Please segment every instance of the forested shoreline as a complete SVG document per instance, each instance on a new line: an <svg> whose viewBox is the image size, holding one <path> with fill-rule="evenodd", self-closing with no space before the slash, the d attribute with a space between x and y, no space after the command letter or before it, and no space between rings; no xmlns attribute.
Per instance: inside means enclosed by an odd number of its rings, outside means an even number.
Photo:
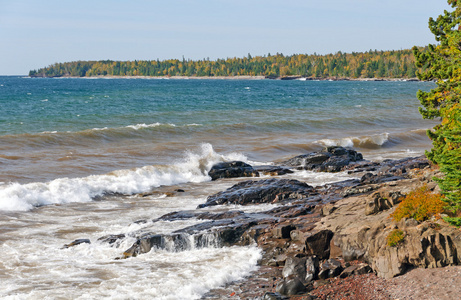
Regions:
<svg viewBox="0 0 461 300"><path fill-rule="evenodd" d="M334 54L322 55L297 54L288 56L281 54L258 56L253 57L249 54L243 58L232 58L212 60L207 59L199 60L174 59L166 60L150 60L116 61L109 60L95 61L81 61L58 63L36 70L30 70L29 77L83 77L106 76L149 76L153 77L166 76L206 77L261 76L272 78L294 76L318 78L415 78L417 70L412 50L383 51L371 50L367 52L355 53L357 52L347 53L338 52Z"/></svg>

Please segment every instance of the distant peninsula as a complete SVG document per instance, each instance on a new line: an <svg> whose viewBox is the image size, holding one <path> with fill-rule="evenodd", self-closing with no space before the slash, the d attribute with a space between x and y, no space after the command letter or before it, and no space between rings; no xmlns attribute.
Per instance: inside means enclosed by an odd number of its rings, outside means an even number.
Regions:
<svg viewBox="0 0 461 300"><path fill-rule="evenodd" d="M282 79L348 79L352 80L381 79L408 79L415 78L417 70L412 50L381 51L371 50L367 52L338 53L325 55L316 55L298 54L286 56L280 53L252 57L249 53L247 57L239 58L191 60L182 59L154 60L114 61L110 60L92 61L79 61L58 63L36 70L31 70L28 76L35 77L158 77L191 78L259 78Z"/></svg>

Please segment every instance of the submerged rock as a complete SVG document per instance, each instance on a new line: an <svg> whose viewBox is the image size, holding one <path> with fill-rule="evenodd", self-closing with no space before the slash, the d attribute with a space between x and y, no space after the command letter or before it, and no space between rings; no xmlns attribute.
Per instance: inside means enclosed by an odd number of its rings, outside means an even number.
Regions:
<svg viewBox="0 0 461 300"><path fill-rule="evenodd" d="M343 170L352 162L363 160L363 156L359 153L354 150L348 149L341 147L333 146L335 147L327 147L324 151L320 152L314 152L294 157L281 164L299 169L327 172L338 172Z"/></svg>
<svg viewBox="0 0 461 300"><path fill-rule="evenodd" d="M265 175L272 176L277 176L294 173L292 170L279 166L255 166L254 169L260 173Z"/></svg>
<svg viewBox="0 0 461 300"><path fill-rule="evenodd" d="M122 239L125 238L125 234L118 234L116 235L108 235L98 238L97 240L104 243L113 244Z"/></svg>
<svg viewBox="0 0 461 300"><path fill-rule="evenodd" d="M248 177L259 177L259 173L250 165L240 161L234 161L230 162L223 162L213 165L208 174L212 179L212 180L216 180L220 178L225 178Z"/></svg>
<svg viewBox="0 0 461 300"><path fill-rule="evenodd" d="M75 246L81 244L85 243L90 244L91 244L91 241L88 239L77 239L68 244L66 244L61 248L63 249Z"/></svg>

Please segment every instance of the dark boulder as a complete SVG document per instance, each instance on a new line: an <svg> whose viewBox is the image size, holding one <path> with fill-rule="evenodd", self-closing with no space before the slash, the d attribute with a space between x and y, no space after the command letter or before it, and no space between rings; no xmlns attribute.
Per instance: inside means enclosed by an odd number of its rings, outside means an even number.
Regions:
<svg viewBox="0 0 461 300"><path fill-rule="evenodd" d="M285 278L292 277L296 277L300 279L302 283L306 283L305 282L304 280L306 276L306 257L288 257L285 262L284 268L283 268L282 272L282 276Z"/></svg>
<svg viewBox="0 0 461 300"><path fill-rule="evenodd" d="M307 237L305 241L306 251L307 255L315 255L322 259L328 259L330 255L330 242L334 235L332 231L328 230L322 230Z"/></svg>
<svg viewBox="0 0 461 300"><path fill-rule="evenodd" d="M276 288L276 292L280 293L280 294L289 296L294 295L301 294L307 292L306 288L299 278L295 277L294 278L290 278L284 279L277 284Z"/></svg>
<svg viewBox="0 0 461 300"><path fill-rule="evenodd" d="M319 260L317 256L308 256L305 263L306 269L305 282L310 282L316 279L317 279L319 271Z"/></svg>
<svg viewBox="0 0 461 300"><path fill-rule="evenodd" d="M316 194L314 188L303 182L296 180L280 179L272 178L258 181L247 181L241 182L224 191L208 197L207 202L198 206L200 208L217 205L228 204L233 204L244 205L260 203L273 203L291 199L301 199Z"/></svg>
<svg viewBox="0 0 461 300"><path fill-rule="evenodd" d="M320 152L314 152L294 157L282 163L282 164L290 167L294 167L300 169L327 172L338 172L343 170L352 162L363 160L363 156L359 153L354 150L348 149L341 147L333 146L335 147L327 147L324 151Z"/></svg>
<svg viewBox="0 0 461 300"><path fill-rule="evenodd" d="M136 237L137 239L130 248L123 253L123 258L134 257L140 254L146 253L154 249L164 249L175 252L208 247L218 247L238 245L247 245L255 242L255 238L258 233L250 234L251 228L261 224L270 223L277 219L268 215L260 214L246 214L236 211L236 213L229 212L216 214L206 212L204 216L207 221L178 230L170 234L158 234L151 232L142 233ZM201 213L186 213L184 214L179 214L179 217L199 217ZM168 214L169 217L157 219L160 220L178 220L174 214Z"/></svg>
<svg viewBox="0 0 461 300"><path fill-rule="evenodd" d="M234 161L230 162L223 162L213 165L208 174L212 179L212 180L216 180L220 178L225 178L248 177L259 177L259 173L250 165L240 161Z"/></svg>
<svg viewBox="0 0 461 300"><path fill-rule="evenodd" d="M342 273L343 269L340 262L338 260L334 259L328 259L321 265L321 269L318 275L319 278L322 279L332 278L338 276Z"/></svg>
<svg viewBox="0 0 461 300"><path fill-rule="evenodd" d="M395 176L406 176L409 171L413 169L423 169L430 166L428 159L424 156L416 157L406 158L394 161L389 160L382 162L381 167L378 171L378 175L385 174L391 174Z"/></svg>
<svg viewBox="0 0 461 300"><path fill-rule="evenodd" d="M319 271L319 260L316 256L302 257L298 257L288 257L285 262L284 269L283 267L282 274L283 278L287 279L288 278L292 278L297 277L304 285L316 279L318 275Z"/></svg>

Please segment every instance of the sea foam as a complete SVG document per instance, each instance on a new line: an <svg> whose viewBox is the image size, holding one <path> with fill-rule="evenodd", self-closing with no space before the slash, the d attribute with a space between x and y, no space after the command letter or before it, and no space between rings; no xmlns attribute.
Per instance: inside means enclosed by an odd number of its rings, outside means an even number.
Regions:
<svg viewBox="0 0 461 300"><path fill-rule="evenodd" d="M383 133L381 134L373 135L369 136L353 137L349 137L337 139L323 139L316 142L325 146L333 146L352 147L356 147L373 148L383 146L389 139L389 133Z"/></svg>
<svg viewBox="0 0 461 300"><path fill-rule="evenodd" d="M79 178L59 178L49 182L38 182L26 184L12 183L0 185L0 210L17 211L23 211L30 210L36 207L45 205L78 202L88 202L99 196L118 193L123 194L131 194L144 192L163 185L172 185L189 182L202 182L211 180L207 174L213 164L221 161L238 160L248 161L244 155L236 153L224 156L216 153L210 144L202 144L200 153L187 152L183 161L170 165L147 166L128 170L119 170L103 175L95 175Z"/></svg>

